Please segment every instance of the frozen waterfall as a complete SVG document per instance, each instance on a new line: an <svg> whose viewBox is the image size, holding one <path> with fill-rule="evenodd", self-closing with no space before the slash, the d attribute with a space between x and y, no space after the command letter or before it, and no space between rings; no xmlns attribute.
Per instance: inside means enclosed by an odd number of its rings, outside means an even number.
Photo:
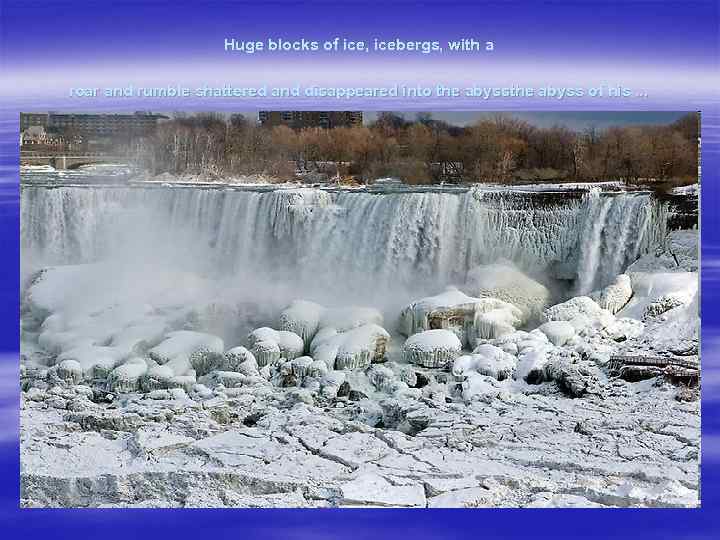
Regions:
<svg viewBox="0 0 720 540"><path fill-rule="evenodd" d="M645 193L578 193L514 192L473 189L460 193L432 192L377 193L304 189L262 191L189 187L159 188L103 186L24 186L21 195L21 238L24 258L31 258L34 265L87 262L116 257L138 262L157 260L219 277L261 275L270 280L290 280L299 284L336 284L361 290L386 284L411 289L423 284L441 285L463 282L468 271L476 265L507 258L527 272L536 274L564 267L564 277L574 279L576 289L583 294L608 283L631 262L665 236L666 220L664 205Z"/></svg>

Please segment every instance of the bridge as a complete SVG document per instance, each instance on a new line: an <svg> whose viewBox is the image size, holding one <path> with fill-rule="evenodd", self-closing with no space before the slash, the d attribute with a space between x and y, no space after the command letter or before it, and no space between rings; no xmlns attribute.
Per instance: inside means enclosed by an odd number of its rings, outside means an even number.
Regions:
<svg viewBox="0 0 720 540"><path fill-rule="evenodd" d="M128 159L126 156L95 152L65 152L54 154L40 152L20 151L20 165L49 165L57 169L75 169L81 166L86 165L108 163L127 163Z"/></svg>

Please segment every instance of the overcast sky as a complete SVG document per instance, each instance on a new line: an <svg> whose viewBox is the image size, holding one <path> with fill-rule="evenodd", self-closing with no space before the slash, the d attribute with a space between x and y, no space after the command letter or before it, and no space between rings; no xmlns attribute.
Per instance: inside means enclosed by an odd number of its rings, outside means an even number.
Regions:
<svg viewBox="0 0 720 540"><path fill-rule="evenodd" d="M646 124L664 124L671 123L688 112L646 111L578 111L558 112L554 111L518 112L501 113L521 119L539 127L551 127L555 125L564 125L572 129L581 130L590 126L602 129L610 126ZM496 112L449 111L445 112L432 112L433 117L458 125L466 125L471 124L482 118L489 118L499 113ZM374 112L365 112L364 117L365 123L372 122L378 114ZM418 112L403 112L399 113L409 119L414 119Z"/></svg>

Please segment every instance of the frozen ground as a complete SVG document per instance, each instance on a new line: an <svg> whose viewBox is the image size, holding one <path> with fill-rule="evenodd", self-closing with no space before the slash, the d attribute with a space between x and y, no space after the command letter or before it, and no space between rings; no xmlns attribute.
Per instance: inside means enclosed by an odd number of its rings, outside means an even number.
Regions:
<svg viewBox="0 0 720 540"><path fill-rule="evenodd" d="M157 281L139 280L130 288L102 264L53 267L35 275L22 295L21 505L25 506L280 507L688 506L698 506L700 427L698 389L672 385L662 369L637 370L621 379L610 368L610 355L629 354L698 361L697 234L691 231L672 232L662 247L640 259L609 287L552 306L541 287L524 277L527 293L497 279L498 265L471 272L473 290L461 288L412 302L392 320L372 307L340 306L331 308L301 299L272 315L273 327L254 330L246 339L230 342L226 321L242 317L252 324L257 306L231 305L220 295L200 306L195 293L207 294L207 283L178 271Z"/></svg>
<svg viewBox="0 0 720 540"><path fill-rule="evenodd" d="M21 423L22 505L29 506L690 506L698 505L699 414L697 376L699 317L697 230L667 232L673 208L644 192L520 193L496 188L362 191L284 187L225 188L166 186L72 185L39 170L36 184L22 187ZM624 365L615 356L651 359L652 365Z"/></svg>

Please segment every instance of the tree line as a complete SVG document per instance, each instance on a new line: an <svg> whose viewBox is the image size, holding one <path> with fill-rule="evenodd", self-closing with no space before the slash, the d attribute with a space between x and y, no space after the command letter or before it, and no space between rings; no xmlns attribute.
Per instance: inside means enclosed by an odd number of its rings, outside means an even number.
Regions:
<svg viewBox="0 0 720 540"><path fill-rule="evenodd" d="M128 147L140 165L156 173L228 175L264 175L282 181L292 180L299 173L320 172L344 181L367 182L383 177L397 177L410 184L427 184L443 182L521 182L563 180L584 181L617 180L633 183L653 181L683 184L698 181L699 118L695 112L687 114L671 124L655 125L618 126L601 129L591 127L578 131L565 126L539 127L507 114L498 114L467 126L457 126L432 117L430 113L419 113L412 121L392 112L383 112L368 126L292 129L286 126L264 127L240 114L225 116L215 113L175 114L150 136L132 141Z"/></svg>

